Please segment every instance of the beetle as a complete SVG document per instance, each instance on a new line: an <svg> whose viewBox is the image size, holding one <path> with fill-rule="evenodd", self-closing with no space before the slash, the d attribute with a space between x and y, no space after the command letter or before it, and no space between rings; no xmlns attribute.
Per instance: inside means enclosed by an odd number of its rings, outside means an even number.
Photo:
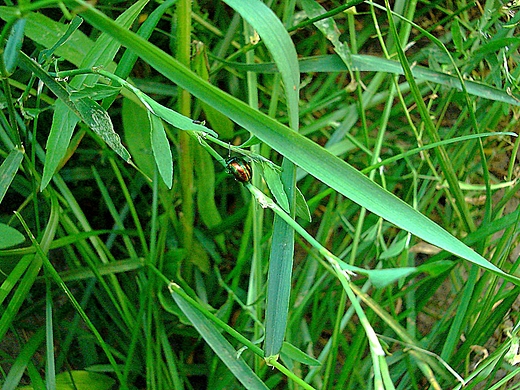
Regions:
<svg viewBox="0 0 520 390"><path fill-rule="evenodd" d="M252 177L252 170L251 166L244 158L240 157L231 157L226 160L227 166L226 164L226 169L227 173L232 174L237 181L241 182L246 183L250 181Z"/></svg>

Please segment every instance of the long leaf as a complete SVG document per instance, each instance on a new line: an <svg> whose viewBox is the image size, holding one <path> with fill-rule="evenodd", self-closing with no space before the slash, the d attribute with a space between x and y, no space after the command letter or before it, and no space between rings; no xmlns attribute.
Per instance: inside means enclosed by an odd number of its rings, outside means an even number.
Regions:
<svg viewBox="0 0 520 390"><path fill-rule="evenodd" d="M173 58L160 49L129 31L119 27L113 21L90 5L79 0L73 3L85 6L83 15L94 27L114 35L122 44L135 51L153 67L178 85L225 114L297 165L324 183L355 202L399 227L437 246L495 273L516 284L520 284L520 279L504 272L468 247L445 230L394 195L377 185L346 162L341 160L310 140L302 136L264 114L249 107L244 103L202 80Z"/></svg>

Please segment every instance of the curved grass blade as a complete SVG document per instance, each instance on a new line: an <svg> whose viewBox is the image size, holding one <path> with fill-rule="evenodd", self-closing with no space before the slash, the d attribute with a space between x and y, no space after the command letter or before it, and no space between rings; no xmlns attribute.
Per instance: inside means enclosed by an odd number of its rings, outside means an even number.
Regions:
<svg viewBox="0 0 520 390"><path fill-rule="evenodd" d="M126 389L122 374L117 364L109 347L72 293L63 281L58 273L48 258L46 254L54 237L59 220L59 214L60 210L56 196L54 194L51 198L51 212L47 226L40 245L30 230L26 222L18 212L16 214L36 250L35 260L34 262L38 267L38 271L42 264L48 274L64 292L71 302L74 308L85 322L87 326L93 334L100 346L103 350L122 387ZM0 319L0 325L4 319L4 315ZM2 337L2 331L0 331L0 340ZM15 293L16 295L20 289L19 287ZM36 278L37 274L33 277Z"/></svg>
<svg viewBox="0 0 520 390"><path fill-rule="evenodd" d="M281 22L271 9L267 7L264 3L258 0L224 0L227 4L240 14L258 33L264 42L273 58L280 73L284 84L289 116L289 122L291 128L297 129L300 75L296 50L288 33Z"/></svg>

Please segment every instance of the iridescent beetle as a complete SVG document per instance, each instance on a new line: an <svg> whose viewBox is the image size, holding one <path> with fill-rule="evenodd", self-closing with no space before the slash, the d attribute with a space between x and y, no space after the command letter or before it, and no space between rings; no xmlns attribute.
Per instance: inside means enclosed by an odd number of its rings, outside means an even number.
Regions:
<svg viewBox="0 0 520 390"><path fill-rule="evenodd" d="M233 175L238 182L246 183L250 181L252 177L252 170L251 166L247 160L242 157L231 157L231 145L229 144L228 158L226 161L226 172Z"/></svg>
<svg viewBox="0 0 520 390"><path fill-rule="evenodd" d="M244 158L240 157L231 157L226 160L227 165L226 167L226 171L234 176L236 180L241 182L246 183L250 181L252 177L252 170L251 166Z"/></svg>

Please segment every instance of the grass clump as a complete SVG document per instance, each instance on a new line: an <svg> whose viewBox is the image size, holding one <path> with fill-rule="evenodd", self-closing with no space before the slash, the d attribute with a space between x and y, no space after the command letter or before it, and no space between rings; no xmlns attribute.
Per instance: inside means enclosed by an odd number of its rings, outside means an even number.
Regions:
<svg viewBox="0 0 520 390"><path fill-rule="evenodd" d="M517 373L518 227L518 41L515 34L519 17L513 6L494 1L458 5L436 2L317 2L313 0L270 2L251 1L197 2L183 0L89 3L73 0L2 5L2 107L0 137L0 233L2 380L4 388L62 388L71 382L77 388L378 388L510 388Z"/></svg>

